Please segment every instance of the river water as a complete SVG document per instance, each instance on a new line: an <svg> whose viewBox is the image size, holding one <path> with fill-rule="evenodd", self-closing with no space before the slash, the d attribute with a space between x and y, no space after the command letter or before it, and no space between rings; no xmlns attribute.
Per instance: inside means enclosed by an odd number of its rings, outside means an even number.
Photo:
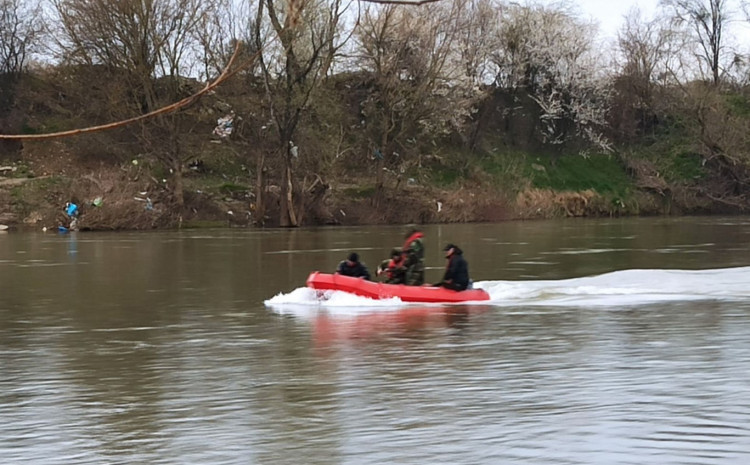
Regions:
<svg viewBox="0 0 750 465"><path fill-rule="evenodd" d="M427 281L437 281L443 269L442 244L455 241L465 252L475 284L491 293L491 302L478 305L430 306L374 301L333 292L323 302L303 285L310 270L330 271L351 251L357 251L371 269L404 239L401 227L185 231L145 233L0 234L0 463L42 464L732 464L750 462L750 218L734 218L667 218L510 222L498 224L426 226Z"/></svg>

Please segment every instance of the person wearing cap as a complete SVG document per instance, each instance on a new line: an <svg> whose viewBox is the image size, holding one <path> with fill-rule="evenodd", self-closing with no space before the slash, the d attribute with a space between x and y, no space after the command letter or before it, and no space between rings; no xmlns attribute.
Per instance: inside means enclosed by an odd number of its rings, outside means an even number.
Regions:
<svg viewBox="0 0 750 465"><path fill-rule="evenodd" d="M410 227L406 234L405 242L402 248L402 254L404 258L405 276L405 284L409 285L420 286L424 283L424 252L423 233L417 227Z"/></svg>
<svg viewBox="0 0 750 465"><path fill-rule="evenodd" d="M401 249L399 248L395 248L391 250L391 258L381 262L377 269L377 275L379 276L384 274L386 278L384 282L388 284L404 284L406 280L406 269L403 264L404 260Z"/></svg>
<svg viewBox="0 0 750 465"><path fill-rule="evenodd" d="M347 259L340 262L337 267L336 274L353 277L362 278L369 280L371 279L370 274L365 264L359 261L358 253L352 252Z"/></svg>
<svg viewBox="0 0 750 465"><path fill-rule="evenodd" d="M437 287L443 287L458 291L466 290L469 286L470 280L469 281L468 263L463 257L463 251L457 246L453 244L448 244L443 248L447 262L443 280L433 285Z"/></svg>

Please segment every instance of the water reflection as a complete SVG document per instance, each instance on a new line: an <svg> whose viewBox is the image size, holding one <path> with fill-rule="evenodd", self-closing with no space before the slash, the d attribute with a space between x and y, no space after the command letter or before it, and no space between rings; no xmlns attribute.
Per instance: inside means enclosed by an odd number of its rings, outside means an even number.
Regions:
<svg viewBox="0 0 750 465"><path fill-rule="evenodd" d="M385 338L404 337L417 337L421 334L437 331L449 330L448 334L456 335L467 329L470 317L489 311L491 306L455 306L447 307L425 306L409 306L395 309L379 309L352 316L340 316L332 315L325 310L315 311L312 317L312 331L315 344L319 347L326 347L347 341L371 341Z"/></svg>

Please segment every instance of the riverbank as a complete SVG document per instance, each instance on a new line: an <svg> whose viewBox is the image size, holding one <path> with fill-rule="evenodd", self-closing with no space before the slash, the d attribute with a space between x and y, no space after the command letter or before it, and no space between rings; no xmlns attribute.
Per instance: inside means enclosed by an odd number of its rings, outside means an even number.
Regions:
<svg viewBox="0 0 750 465"><path fill-rule="evenodd" d="M696 195L698 190L665 185L656 190L639 172L622 167L611 158L596 161L575 155L546 165L537 158L529 171L520 170L505 184L500 183L497 176L460 176L454 173L454 181L440 185L434 175L420 178L396 179L378 196L373 178L346 176L329 176L330 181L301 182L295 194L299 226L392 224L473 223L523 219L729 213L741 211ZM137 159L117 163L87 162L68 152L50 153L37 149L26 152L27 156L6 165L0 174L0 224L12 230L27 231L50 229L70 225L63 208L67 202L75 202L81 210L77 227L83 230L141 230L208 227L278 227L281 188L271 183L263 189L262 209L257 202L257 191L251 172L220 169L207 163L187 169L182 177L184 205L175 204L170 176L162 175ZM502 174L510 179L507 169Z"/></svg>
<svg viewBox="0 0 750 465"><path fill-rule="evenodd" d="M38 167L31 168L21 177L0 177L0 223L13 230L23 231L49 229L70 224L64 213L65 202L75 202L80 208L78 228L85 230L139 230L208 227L277 227L280 189L272 184L265 189L264 214L260 218L253 191L231 182L220 182L214 177L197 173L185 177L184 205L180 207L172 202L167 179L160 180L132 165L95 171L76 171L69 165L56 173L44 168L37 177ZM664 213L664 203L656 196L638 192L625 202L612 200L591 189L579 191L561 191L531 187L517 192L508 191L489 185L438 187L411 183L386 191L381 199L375 198L371 180L361 179L362 184L330 184L321 192L309 188L302 191L295 200L306 207L300 209L300 226L337 225L460 223L494 222L507 220L570 217L593 217Z"/></svg>

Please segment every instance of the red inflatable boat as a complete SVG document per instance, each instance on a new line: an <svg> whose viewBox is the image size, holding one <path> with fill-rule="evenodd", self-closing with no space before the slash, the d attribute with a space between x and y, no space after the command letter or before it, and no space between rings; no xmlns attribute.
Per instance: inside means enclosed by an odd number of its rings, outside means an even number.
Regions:
<svg viewBox="0 0 750 465"><path fill-rule="evenodd" d="M471 301L487 301L490 297L488 293L481 289L471 289L463 291L454 291L440 287L424 286L409 286L398 284L388 284L336 274L314 272L309 275L306 286L318 290L338 290L373 299L387 299L397 297L404 302L443 303L453 303Z"/></svg>

